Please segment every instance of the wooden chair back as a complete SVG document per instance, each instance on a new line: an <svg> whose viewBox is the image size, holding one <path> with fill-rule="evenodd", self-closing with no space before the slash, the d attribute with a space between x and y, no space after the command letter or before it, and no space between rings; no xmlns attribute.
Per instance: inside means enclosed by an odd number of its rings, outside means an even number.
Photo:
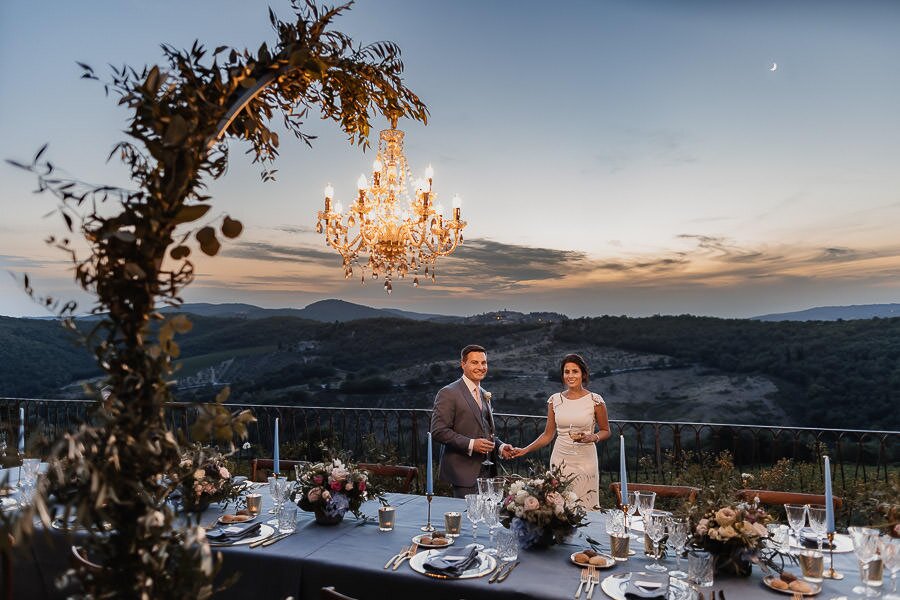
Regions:
<svg viewBox="0 0 900 600"><path fill-rule="evenodd" d="M250 480L254 482L267 482L269 475L274 470L274 463L273 459L261 458L254 458L251 462L251 469ZM288 474L293 470L295 465L301 465L306 464L306 461L288 460L279 460L279 466L283 474Z"/></svg>
<svg viewBox="0 0 900 600"><path fill-rule="evenodd" d="M418 475L418 467L402 465L390 465L370 463L359 463L358 467L369 472L373 475L378 477L391 478L397 480L398 486L398 491L405 493L411 493L413 482L417 481Z"/></svg>
<svg viewBox="0 0 900 600"><path fill-rule="evenodd" d="M759 498L760 503L769 505L792 504L798 504L825 505L825 495L769 490L743 489L737 492L738 497L747 502L753 502L755 498ZM833 504L835 509L840 509L843 504L842 498L838 496L833 496Z"/></svg>
<svg viewBox="0 0 900 600"><path fill-rule="evenodd" d="M632 483L628 481L628 487L629 491L644 491L655 492L658 497L675 498L687 498L690 502L694 503L701 489L689 486L677 486L657 484ZM610 483L609 489L615 494L618 505L622 505L621 492L621 487L619 482Z"/></svg>

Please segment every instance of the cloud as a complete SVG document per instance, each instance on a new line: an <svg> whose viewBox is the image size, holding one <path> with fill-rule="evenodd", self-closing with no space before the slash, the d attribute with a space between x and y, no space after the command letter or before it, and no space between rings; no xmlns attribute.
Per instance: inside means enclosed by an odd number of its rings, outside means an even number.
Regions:
<svg viewBox="0 0 900 600"><path fill-rule="evenodd" d="M67 261L55 260L46 260L34 259L29 257L13 255L0 255L0 268L8 268L17 270L26 269L37 269L64 264L71 264Z"/></svg>
<svg viewBox="0 0 900 600"><path fill-rule="evenodd" d="M222 252L223 256L234 258L272 262L307 262L323 264L334 264L337 254L329 250L323 250L302 246L292 246L272 244L265 242L248 242L244 241L229 247Z"/></svg>
<svg viewBox="0 0 900 600"><path fill-rule="evenodd" d="M314 230L311 228L300 226L296 226L284 225L282 226L274 227L273 230L281 231L293 234L301 234L312 233Z"/></svg>

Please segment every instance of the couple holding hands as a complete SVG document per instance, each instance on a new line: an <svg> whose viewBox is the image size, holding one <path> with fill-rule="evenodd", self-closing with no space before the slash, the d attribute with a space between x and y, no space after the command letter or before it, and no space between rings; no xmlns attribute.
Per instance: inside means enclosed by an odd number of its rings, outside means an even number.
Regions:
<svg viewBox="0 0 900 600"><path fill-rule="evenodd" d="M552 466L562 466L565 472L576 476L573 488L586 510L597 510L599 497L598 459L595 444L610 437L606 406L601 396L585 388L590 376L584 358L576 354L565 355L560 366L560 375L566 389L549 397L547 421L544 432L524 448L514 447L497 439L489 393L480 386L488 370L486 351L482 346L469 345L461 350L462 377L441 389L435 397L431 423L432 438L442 444L439 477L452 485L455 498L476 492L476 478L496 476L496 465L490 462L489 457L508 459L517 458L544 447L556 438L550 459Z"/></svg>

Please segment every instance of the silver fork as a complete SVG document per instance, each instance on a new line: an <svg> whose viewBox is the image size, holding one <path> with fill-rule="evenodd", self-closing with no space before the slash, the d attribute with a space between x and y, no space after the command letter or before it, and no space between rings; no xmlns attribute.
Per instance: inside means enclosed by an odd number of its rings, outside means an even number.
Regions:
<svg viewBox="0 0 900 600"><path fill-rule="evenodd" d="M391 557L389 561L384 565L384 569L388 569L395 561L399 560L400 557L405 555L409 550L409 546L404 546L400 552Z"/></svg>
<svg viewBox="0 0 900 600"><path fill-rule="evenodd" d="M580 582L574 597L577 600L579 599L582 592L583 587L584 587L588 580L588 574L589 568L582 568L581 571Z"/></svg>
<svg viewBox="0 0 900 600"><path fill-rule="evenodd" d="M595 567L591 566L589 569L589 579L590 579L588 592L587 595L587 600L591 600L593 596L595 589L596 585L599 584L599 571Z"/></svg>

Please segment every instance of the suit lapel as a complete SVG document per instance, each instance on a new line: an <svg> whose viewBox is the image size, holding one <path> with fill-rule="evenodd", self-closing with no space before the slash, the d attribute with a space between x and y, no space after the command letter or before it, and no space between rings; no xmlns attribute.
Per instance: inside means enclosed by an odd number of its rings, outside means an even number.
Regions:
<svg viewBox="0 0 900 600"><path fill-rule="evenodd" d="M461 377L458 381L458 386L460 393L468 405L482 432L484 431L484 422L481 411L478 406L471 392L468 388L464 380Z"/></svg>

